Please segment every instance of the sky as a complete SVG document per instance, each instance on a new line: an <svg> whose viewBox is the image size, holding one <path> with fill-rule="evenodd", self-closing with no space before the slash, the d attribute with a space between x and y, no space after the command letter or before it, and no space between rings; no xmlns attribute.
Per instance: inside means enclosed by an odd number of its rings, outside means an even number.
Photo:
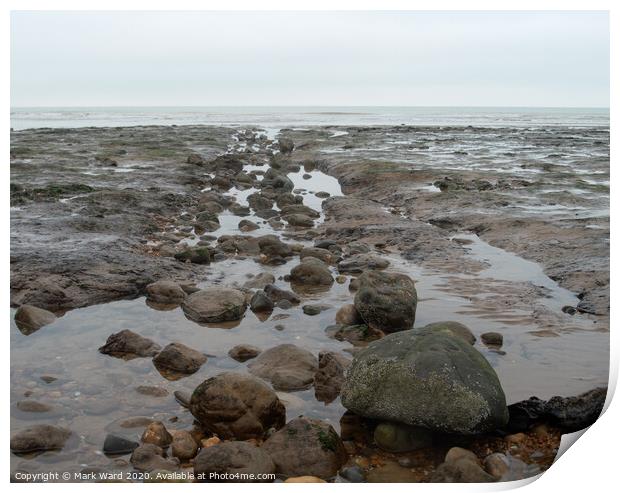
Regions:
<svg viewBox="0 0 620 493"><path fill-rule="evenodd" d="M11 17L11 106L268 106L279 105L302 106L520 106L609 107L609 20L606 12L146 12L12 12Z"/></svg>

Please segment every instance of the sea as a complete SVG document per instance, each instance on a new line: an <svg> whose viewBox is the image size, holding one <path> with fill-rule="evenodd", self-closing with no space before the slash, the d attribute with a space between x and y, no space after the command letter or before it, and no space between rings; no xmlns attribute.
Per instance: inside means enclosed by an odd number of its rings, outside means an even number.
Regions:
<svg viewBox="0 0 620 493"><path fill-rule="evenodd" d="M294 128L322 125L337 126L368 126L389 125L503 127L521 127L532 128L544 126L583 127L609 127L609 108L484 107L382 107L378 106L322 107L263 106L241 107L221 107L16 107L11 109L11 128L16 131L35 128L119 127L155 125L195 125L258 126L269 129Z"/></svg>

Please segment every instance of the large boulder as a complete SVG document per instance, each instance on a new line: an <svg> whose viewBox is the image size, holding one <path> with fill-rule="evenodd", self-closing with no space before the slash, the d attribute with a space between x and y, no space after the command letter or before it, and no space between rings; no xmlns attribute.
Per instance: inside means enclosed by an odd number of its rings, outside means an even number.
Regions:
<svg viewBox="0 0 620 493"><path fill-rule="evenodd" d="M357 353L347 373L341 396L342 403L349 410L364 417L397 422L444 432L462 434L473 434L494 430L505 425L509 419L505 396L496 373L483 356L468 343L448 330L433 330L423 329L406 331L389 335Z"/></svg>
<svg viewBox="0 0 620 493"><path fill-rule="evenodd" d="M248 365L249 371L255 375L269 381L276 390L283 390L287 391L307 389L313 384L314 375L318 368L317 358L312 353L293 344L282 344L264 351Z"/></svg>
<svg viewBox="0 0 620 493"><path fill-rule="evenodd" d="M273 390L261 380L250 375L232 372L224 372L203 382L194 390L190 402L190 410L192 414L204 428L216 434L223 439L232 439L245 440L251 438L263 438L266 432L272 427L278 429L284 425L285 419L285 408Z"/></svg>
<svg viewBox="0 0 620 493"><path fill-rule="evenodd" d="M230 288L210 287L196 292L187 297L183 303L182 308L186 316L190 319L200 323L212 323L241 320L246 310L246 302L245 295L242 291Z"/></svg>
<svg viewBox="0 0 620 493"><path fill-rule="evenodd" d="M354 300L355 307L368 326L389 333L413 328L417 304L417 294L413 280L404 274L370 271L363 274L358 278L359 287Z"/></svg>
<svg viewBox="0 0 620 493"><path fill-rule="evenodd" d="M276 472L289 477L306 476L314 476L324 479L334 477L346 460L347 456L341 438L329 424L323 421L302 417L290 421L284 428L271 436L264 444L262 449L268 452L276 466Z"/></svg>
<svg viewBox="0 0 620 493"><path fill-rule="evenodd" d="M312 257L306 257L296 266L290 271L290 278L291 282L299 285L314 286L330 286L335 281L327 265L319 259Z"/></svg>
<svg viewBox="0 0 620 493"><path fill-rule="evenodd" d="M211 447L203 448L194 460L194 474L199 482L217 481L232 482L265 482L269 480L264 476L258 480L258 475L275 474L275 466L269 454L263 450L249 443L241 441L219 443ZM253 475L257 477L254 481L243 478L243 474ZM225 476L220 478L217 476Z"/></svg>
<svg viewBox="0 0 620 493"><path fill-rule="evenodd" d="M30 305L22 305L16 311L14 320L18 328L23 334L28 335L38 330L44 326L50 324L56 320L56 316L52 312Z"/></svg>
<svg viewBox="0 0 620 493"><path fill-rule="evenodd" d="M163 372L170 372L182 374L194 374L207 360L206 355L187 346L181 343L173 342L165 347L162 351L153 358L153 362L156 368Z"/></svg>
<svg viewBox="0 0 620 493"><path fill-rule="evenodd" d="M99 348L100 353L126 359L130 359L138 357L150 357L154 356L160 351L161 347L150 339L146 338L127 329L111 335L110 335L107 340L105 345Z"/></svg>

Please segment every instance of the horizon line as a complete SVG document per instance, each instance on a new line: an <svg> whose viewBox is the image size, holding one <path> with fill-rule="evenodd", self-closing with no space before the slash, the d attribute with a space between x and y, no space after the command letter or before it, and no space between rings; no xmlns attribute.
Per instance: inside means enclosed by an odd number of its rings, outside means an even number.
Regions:
<svg viewBox="0 0 620 493"><path fill-rule="evenodd" d="M11 110L16 109L55 108L160 108L322 108L320 107L329 108L524 108L547 109L604 109L609 110L611 106L553 106L531 105L375 105L371 104L367 105L335 105L331 104L293 105L280 104L270 105L207 105L203 104L197 105L189 105L184 104L180 105L48 105L26 106L10 106Z"/></svg>

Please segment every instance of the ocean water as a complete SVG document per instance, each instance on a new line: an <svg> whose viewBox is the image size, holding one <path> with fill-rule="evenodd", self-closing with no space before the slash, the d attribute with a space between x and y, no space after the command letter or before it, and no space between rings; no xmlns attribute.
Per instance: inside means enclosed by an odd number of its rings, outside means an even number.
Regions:
<svg viewBox="0 0 620 493"><path fill-rule="evenodd" d="M112 127L121 126L164 125L252 125L268 128L304 127L312 125L391 125L449 126L517 127L561 126L578 127L609 126L609 108L534 108L502 107L286 107L257 107L49 107L11 108L11 127L15 130L34 128Z"/></svg>

